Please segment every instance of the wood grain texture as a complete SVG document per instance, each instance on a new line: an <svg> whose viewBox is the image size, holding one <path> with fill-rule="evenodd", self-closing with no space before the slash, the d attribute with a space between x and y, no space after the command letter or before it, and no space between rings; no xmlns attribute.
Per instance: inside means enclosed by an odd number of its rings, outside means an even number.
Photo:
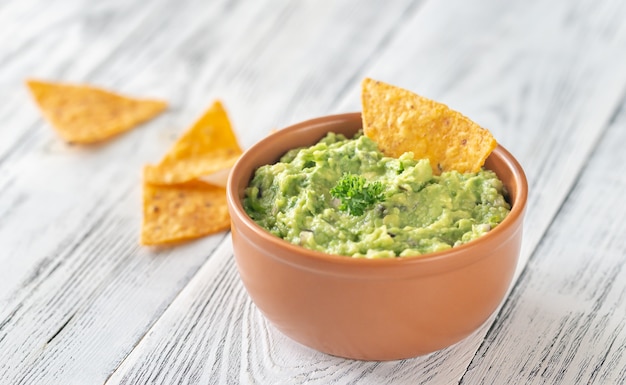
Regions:
<svg viewBox="0 0 626 385"><path fill-rule="evenodd" d="M529 205L520 269L536 246L577 177L625 92L626 72L623 65L626 61L626 5L619 1L555 1L548 6L542 1L516 1L512 2L484 1L479 4L453 0L427 3L402 32L392 40L365 74L396 84L400 83L410 89L446 103L492 131L497 140L513 153L525 169L530 185ZM349 100L358 100L355 95Z"/></svg>
<svg viewBox="0 0 626 385"><path fill-rule="evenodd" d="M598 8L584 2L557 2L547 9L540 3L516 2L505 5L495 2L451 2L430 2L408 19L363 74L402 85L446 102L490 128L501 142L518 156L527 171L532 188L520 271L554 218L620 101L626 85L626 74L622 68L626 38L622 25L624 10L618 2L607 2ZM188 313L170 309L110 380L109 384L142 382L163 383L182 381L190 383L427 383L441 384L458 383L488 330L488 324L464 341L446 350L424 357L396 362L376 363L349 361L320 354L290 341L278 333L257 314L246 299L242 304L239 289L226 303L218 296L206 301L204 315L195 313L195 318L187 318ZM177 301L189 302L202 296L211 281L223 276L236 278L232 265L225 264L217 278L213 269L203 269ZM358 87L355 83L338 106L340 111L358 108ZM172 324L201 326L184 339L177 339ZM216 318L221 309L227 309L235 318ZM185 352L180 356L163 356L165 351ZM199 338L205 340L203 344L189 344ZM220 358L205 362L204 357ZM158 368L173 368L166 372ZM582 17L590 12L591 18Z"/></svg>
<svg viewBox="0 0 626 385"><path fill-rule="evenodd" d="M626 88L626 8L621 1L473 1L342 1L320 6L320 2L160 0L149 2L118 0L104 2L24 0L0 4L0 201L0 384L183 383L364 383L435 384L515 381L518 372L528 379L617 381L624 378L623 285L623 227L569 235L546 230L557 214L564 225L584 217L577 205L619 221L621 211L610 211L609 202L595 202L582 180L560 213L559 209L589 159L607 167L624 157L603 154L619 146L624 118L619 119L600 149L593 151ZM491 329L491 321L461 343L431 355L408 360L379 363L345 360L318 353L289 340L267 323L249 300L237 276L228 234L221 234L176 248L148 249L137 246L140 217L140 167L159 160L177 136L217 97L225 101L244 149L266 135L268 130L318 115L359 110L358 84L364 75L385 80L445 102L492 130L497 138L520 159L532 186L520 272L541 239L546 236L518 287ZM22 84L27 77L89 82L137 96L161 97L173 102L168 114L109 143L89 148L66 146L39 117ZM606 194L613 203L626 192L622 178L610 179ZM612 256L599 264L586 264L600 249ZM572 237L580 237L579 249L569 245ZM580 263L569 265L570 254ZM538 330L529 335L528 323Z"/></svg>
<svg viewBox="0 0 626 385"><path fill-rule="evenodd" d="M591 159L533 257L530 261L470 366L461 383L474 384L520 383L529 384L626 384L626 236L626 208L623 203L626 186L626 176L623 171L626 157L623 145L626 141L626 99L620 113L594 152Z"/></svg>
<svg viewBox="0 0 626 385"><path fill-rule="evenodd" d="M356 1L320 8L312 1L298 3L169 1L148 2L117 1L94 5L87 1L64 1L47 8L34 0L4 7L0 17L0 26L11 25L16 37L2 49L1 91L7 102L0 107L3 126L12 128L0 130L0 243L0 383L20 384L43 383L75 384L102 383L141 339L225 237L224 233L176 248L154 249L140 248L137 243L140 219L140 166L158 160L175 139L215 97L221 97L234 115L244 147L261 138L280 120L289 120L284 108L311 116L327 109L353 75L353 65L367 62L398 20L417 3L401 1L385 5L385 17L377 17L376 6L361 8ZM65 145L40 118L21 84L26 77L93 83L133 95L159 97L172 101L170 112L151 123L104 144L87 148ZM343 50L349 43L355 45L344 58ZM349 15L359 22L342 24ZM323 86L334 77L332 87ZM31 24L33 29L16 27Z"/></svg>

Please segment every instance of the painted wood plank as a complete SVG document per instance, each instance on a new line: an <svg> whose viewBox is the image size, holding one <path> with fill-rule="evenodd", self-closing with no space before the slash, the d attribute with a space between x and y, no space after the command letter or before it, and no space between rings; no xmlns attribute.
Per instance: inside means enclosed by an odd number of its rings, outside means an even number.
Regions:
<svg viewBox="0 0 626 385"><path fill-rule="evenodd" d="M530 182L529 206L521 268L538 242L573 183L625 92L626 74L623 64L626 60L626 27L623 22L626 12L623 2L556 1L547 6L541 1L516 1L512 2L484 1L479 7L474 2L455 1L429 2L402 35L393 40L366 75L402 85L448 104L491 130L499 141L514 154L523 165ZM352 106L356 95L349 99Z"/></svg>
<svg viewBox="0 0 626 385"><path fill-rule="evenodd" d="M536 252L531 259L464 377L462 383L473 384L519 383L530 384L626 384L626 250L626 208L623 203L626 186L626 175L622 172L626 157L623 145L626 141L626 102L595 152Z"/></svg>
<svg viewBox="0 0 626 385"><path fill-rule="evenodd" d="M0 117L4 128L0 132L0 167L6 169L10 165L5 165L9 160L26 154L35 146L43 133L48 141L54 136L47 126L41 124L41 118L30 101L24 86L24 80L31 77L73 82L92 82L89 71L117 48L132 31L139 28L161 2L157 1L142 5L134 2L114 1L92 5L82 0L67 0L56 4L34 0L10 2L0 14L0 37L3 43L0 52L0 61L2 68L0 75L0 95L4 101L0 109ZM116 88L121 92L142 93L151 91L150 87L143 89L125 83L122 87L117 79L111 77L100 86Z"/></svg>
<svg viewBox="0 0 626 385"><path fill-rule="evenodd" d="M619 2L606 2L595 8L584 2L552 2L550 8L539 2L519 2L503 4L493 1L465 2L428 2L423 10L405 22L399 32L371 65L363 68L363 74L389 81L447 102L492 130L504 145L517 155L527 170L532 189L521 268L531 254L574 182L617 105L626 83L626 76L621 69L626 38L622 26L624 11ZM425 357L395 362L372 363L344 360L323 355L293 343L278 333L257 315L250 322L246 319L255 313L246 297L243 303L239 286L228 301L218 296L190 306L211 288L209 282L224 277L226 286L237 285L233 266L225 264L218 275L213 269L203 269L110 380L109 384L128 383L149 378L154 384L186 379L190 383L269 383L380 383L393 379L395 383L458 383L488 330L489 323L469 338L450 348ZM358 109L358 86L355 81L337 110ZM176 339L174 324L184 328L199 325L182 341ZM188 310L182 312L177 301L185 301ZM184 341L202 341L189 346ZM217 314L227 308L227 315Z"/></svg>
<svg viewBox="0 0 626 385"><path fill-rule="evenodd" d="M67 55L60 53L44 64L40 64L34 74L20 70L10 74L18 81L12 87L19 87L20 98L16 98L22 107L11 114L6 124L16 132L32 132L31 141L4 159L0 169L5 182L0 194L0 212L11 213L3 218L5 223L11 221L11 228L4 227L0 235L4 247L0 259L5 267L0 273L0 304L18 295L12 288L22 291L21 281L32 285L32 278L39 275L64 245L74 239L79 239L82 228L88 227L89 221L83 223L99 206L116 201L119 195L138 185L140 167L145 161L141 156L145 156L139 145L142 129L135 130L119 140L90 148L68 146L60 141L36 111L22 86L23 79L29 76L41 76L48 77L55 74L67 81L60 73L65 69L63 63L72 59L80 49L96 34L109 32L109 46L100 46L110 53L133 31L136 24L152 13L159 13L158 8L147 8L147 14L137 13L136 18L124 19L121 15L134 12L135 4L129 8L119 8L118 12L110 16L110 23L86 35ZM26 55L23 59L15 59L30 70L42 59ZM41 55L55 45L45 40L35 42ZM68 68L76 77L74 81L87 81L79 74L82 64ZM70 20L58 25L62 32L65 25L72 31L74 23ZM112 87L122 80L111 76L108 84ZM160 43L156 39L150 44L143 44L149 48ZM125 79L127 89L132 89L132 82ZM77 12L76 16L81 20L85 16ZM63 32L48 34L64 36ZM142 50L135 47L133 52L138 53ZM37 12L36 6L31 12ZM96 38L93 44L98 45Z"/></svg>
<svg viewBox="0 0 626 385"><path fill-rule="evenodd" d="M381 18L375 1L370 8L355 1L320 8L312 1L298 3L250 2L203 2L193 0L152 3L136 16L129 10L143 6L141 2L92 9L83 1L60 17L65 23L52 23L47 40L23 38L25 55L10 58L15 65L5 75L14 93L25 76L38 76L69 81L88 81L134 93L163 97L173 101L173 109L161 119L92 149L63 145L36 114L25 93L0 114L20 134L29 133L27 137L14 134L1 137L10 140L0 164L0 211L6 220L0 227L0 264L0 383L47 383L78 384L103 382L124 358L222 241L222 234L177 248L153 249L138 248L137 240L140 217L140 168L144 163L158 160L173 141L213 98L222 95L237 122L244 145L262 138L277 121L290 118L283 112L292 99L290 111L312 116L328 108L353 75L352 65L365 63L413 4L401 1L385 5L385 15ZM70 46L55 52L55 36ZM37 3L23 14L38 12ZM46 52L52 52L48 61L42 59ZM307 49L307 43L316 46L317 50ZM91 19L81 12L94 12ZM351 16L355 23L342 23ZM13 106L27 106L10 112ZM75 59L82 51L85 59Z"/></svg>

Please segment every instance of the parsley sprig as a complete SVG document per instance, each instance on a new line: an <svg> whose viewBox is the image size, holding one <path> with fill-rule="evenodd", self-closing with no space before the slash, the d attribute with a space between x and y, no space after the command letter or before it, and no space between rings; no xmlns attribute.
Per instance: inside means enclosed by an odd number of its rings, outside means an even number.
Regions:
<svg viewBox="0 0 626 385"><path fill-rule="evenodd" d="M330 191L331 196L340 199L341 203L338 208L343 211L348 211L350 215L358 216L362 215L367 208L378 202L384 201L384 187L382 183L378 181L370 183L367 183L366 179L362 176L346 173Z"/></svg>

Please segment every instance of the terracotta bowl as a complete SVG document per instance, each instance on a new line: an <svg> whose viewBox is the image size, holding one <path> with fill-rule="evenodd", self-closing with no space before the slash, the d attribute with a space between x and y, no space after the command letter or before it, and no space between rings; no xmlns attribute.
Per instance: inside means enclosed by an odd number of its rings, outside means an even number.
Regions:
<svg viewBox="0 0 626 385"><path fill-rule="evenodd" d="M331 131L351 136L362 126L359 112L312 119L281 130L265 138L245 152L232 170L227 187L228 204L232 220L232 235L234 254L241 279L256 306L277 329L294 340L319 351L342 357L366 360L393 360L423 355L449 346L463 339L482 325L501 303L511 282L518 258L522 236L523 217L527 200L527 182L521 166L503 147L498 146L487 160L486 167L496 172L509 192L512 210L503 222L483 237L450 250L421 256L390 259L359 259L311 251L289 243L269 233L250 219L242 207L244 191L257 167L274 163L289 149L313 144Z"/></svg>

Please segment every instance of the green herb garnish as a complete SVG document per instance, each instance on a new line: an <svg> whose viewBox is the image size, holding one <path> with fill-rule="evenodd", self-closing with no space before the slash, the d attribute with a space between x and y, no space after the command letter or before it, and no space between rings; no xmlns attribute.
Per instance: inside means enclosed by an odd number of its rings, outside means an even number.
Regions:
<svg viewBox="0 0 626 385"><path fill-rule="evenodd" d="M346 173L330 191L331 196L340 199L341 203L338 208L343 211L347 211L352 215L359 216L363 214L366 209L377 202L384 201L384 188L381 182L377 181L371 183L367 183L366 179L362 176Z"/></svg>

